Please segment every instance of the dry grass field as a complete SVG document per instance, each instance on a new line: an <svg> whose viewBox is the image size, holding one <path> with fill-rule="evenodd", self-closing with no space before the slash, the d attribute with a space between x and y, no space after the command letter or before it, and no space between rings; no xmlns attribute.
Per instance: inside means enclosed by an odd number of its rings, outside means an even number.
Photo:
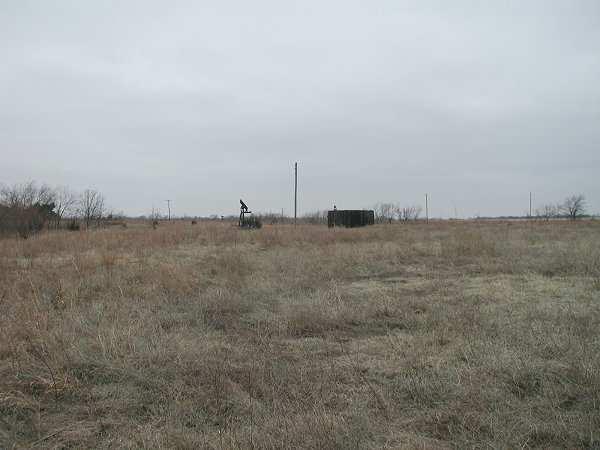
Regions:
<svg viewBox="0 0 600 450"><path fill-rule="evenodd" d="M600 448L600 225L597 221L534 223L438 223L329 230L323 226L265 226L261 230L243 231L224 223L163 223L155 230L142 223L125 228L84 232L48 231L26 240L0 239L0 448L332 448Z"/></svg>

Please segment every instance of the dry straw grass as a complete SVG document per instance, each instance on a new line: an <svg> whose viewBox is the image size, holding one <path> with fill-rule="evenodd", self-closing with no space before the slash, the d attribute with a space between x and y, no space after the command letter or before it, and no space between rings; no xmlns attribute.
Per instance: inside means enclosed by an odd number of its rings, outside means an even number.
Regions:
<svg viewBox="0 0 600 450"><path fill-rule="evenodd" d="M331 230L318 226L267 226L260 230L242 231L223 223L171 223L157 228L132 224L126 229L82 232L47 232L27 240L0 240L0 447L62 448L67 447L296 448L329 448L600 447L600 245L600 227L593 221L577 223L459 223L375 226L365 229Z"/></svg>

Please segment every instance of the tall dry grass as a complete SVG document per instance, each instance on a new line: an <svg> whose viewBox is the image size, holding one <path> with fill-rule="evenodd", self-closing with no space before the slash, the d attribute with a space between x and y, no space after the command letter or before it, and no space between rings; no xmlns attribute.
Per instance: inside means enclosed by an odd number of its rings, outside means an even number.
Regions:
<svg viewBox="0 0 600 450"><path fill-rule="evenodd" d="M599 447L600 418L600 268L599 225L590 221L573 223L452 223L378 226L361 229L329 229L319 226L267 226L260 230L241 230L222 223L170 223L158 228L132 224L125 229L82 232L47 232L26 240L0 239L0 447L62 448L67 447L297 448L502 447Z"/></svg>

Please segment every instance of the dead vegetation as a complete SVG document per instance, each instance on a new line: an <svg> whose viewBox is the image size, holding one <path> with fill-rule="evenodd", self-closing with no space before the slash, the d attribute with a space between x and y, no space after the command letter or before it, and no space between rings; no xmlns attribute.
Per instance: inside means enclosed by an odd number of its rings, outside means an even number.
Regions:
<svg viewBox="0 0 600 450"><path fill-rule="evenodd" d="M364 229L328 230L323 226L268 226L248 232L220 223L169 223L156 229L132 224L125 229L43 233L26 240L0 239L0 447L62 448L66 447L291 448L459 448L472 447L517 448L598 447L600 443L600 228L595 221L530 223L463 223L382 225Z"/></svg>

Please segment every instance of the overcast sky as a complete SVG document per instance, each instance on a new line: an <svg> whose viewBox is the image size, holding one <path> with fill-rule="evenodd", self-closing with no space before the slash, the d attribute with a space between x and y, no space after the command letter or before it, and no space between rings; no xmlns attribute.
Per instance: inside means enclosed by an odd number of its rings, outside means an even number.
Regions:
<svg viewBox="0 0 600 450"><path fill-rule="evenodd" d="M130 215L145 215L155 208L166 214L168 198L174 215L238 214L240 197L255 211L294 212L294 161L299 166L298 215L315 210L369 208L379 201L424 206L427 191L431 217L464 217L526 214L531 191L534 207L576 194L585 194L589 212L600 213L600 0L350 1L307 0L249 1L0 0L0 182L8 185L26 181L66 185L79 191L89 188L103 193L111 206Z"/></svg>

